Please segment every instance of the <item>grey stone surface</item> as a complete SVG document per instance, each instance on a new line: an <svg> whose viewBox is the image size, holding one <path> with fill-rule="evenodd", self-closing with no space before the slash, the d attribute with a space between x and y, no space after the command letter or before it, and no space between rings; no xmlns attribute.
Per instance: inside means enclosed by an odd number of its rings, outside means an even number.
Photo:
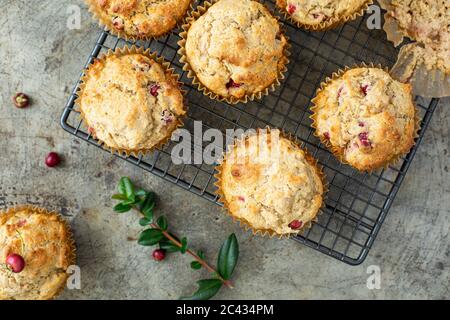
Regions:
<svg viewBox="0 0 450 320"><path fill-rule="evenodd" d="M231 232L235 232L240 240L241 256L234 280L236 289L222 290L218 299L359 299L376 298L413 299L449 299L450 261L449 257L450 197L449 150L450 99L443 99L438 107L420 148L395 202L366 261L361 266L351 267L292 241L255 238L242 231L213 204L122 161L65 133L60 127L59 118L70 91L100 30L82 5L81 30L69 30L66 26L69 5L81 5L77 0L40 1L0 0L0 203L3 207L21 203L32 203L59 210L71 221L78 247L78 259L82 272L82 290L64 291L60 299L125 299L172 299L192 292L195 280L206 273L190 271L188 257L172 255L163 263L152 262L150 249L141 247L126 239L138 232L136 214L118 215L113 213L110 197L120 176L128 175L143 185L156 190L161 198L160 212L167 213L177 234L188 235L193 246L205 248L208 257L213 258L222 240ZM34 103L29 109L19 110L11 105L10 98L17 90L31 94ZM381 266L381 290L368 290L366 268L371 265ZM64 155L64 164L56 169L45 168L44 156L52 149Z"/></svg>

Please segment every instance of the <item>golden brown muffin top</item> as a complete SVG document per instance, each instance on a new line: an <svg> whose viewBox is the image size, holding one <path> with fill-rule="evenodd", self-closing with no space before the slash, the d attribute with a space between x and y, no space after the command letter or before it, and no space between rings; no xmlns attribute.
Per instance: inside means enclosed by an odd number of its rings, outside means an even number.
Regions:
<svg viewBox="0 0 450 320"><path fill-rule="evenodd" d="M361 10L365 4L370 1L364 0L338 0L340 1L332 0L277 0L277 5L290 16L294 20L306 25L319 25L328 21L346 18Z"/></svg>
<svg viewBox="0 0 450 320"><path fill-rule="evenodd" d="M103 59L97 60L87 71L80 97L77 101L83 116L93 135L111 149L138 152L152 149L168 138L177 127L181 118L185 113L183 102L183 96L171 71L167 70L151 58L143 54L132 53L120 55L112 54Z"/></svg>
<svg viewBox="0 0 450 320"><path fill-rule="evenodd" d="M227 153L219 169L218 186L224 202L231 215L245 222L255 230L266 231L280 235L296 233L315 218L322 204L324 190L321 172L317 167L315 161L302 150L297 144L282 136L279 130L260 130L256 133L251 134L242 139L237 140Z"/></svg>
<svg viewBox="0 0 450 320"><path fill-rule="evenodd" d="M193 0L86 0L94 13L107 28L118 33L123 33L132 38L146 38L157 37L165 34L175 27L178 22L185 16L190 4Z"/></svg>
<svg viewBox="0 0 450 320"><path fill-rule="evenodd" d="M263 5L255 1L247 0L220 0L212 6L190 26L187 34L186 47L186 55L190 66L202 84L221 97L233 97L240 98L260 92L271 85L278 77L280 70L285 66L284 51L287 41L281 32L279 23Z"/></svg>
<svg viewBox="0 0 450 320"><path fill-rule="evenodd" d="M413 145L416 131L416 113L411 92L411 86L392 79L390 75L382 69L374 68L355 68L345 72L342 76L336 78L326 85L313 101L315 105L313 118L315 119L316 132L324 142L331 145L333 149L348 163L359 170L373 170L385 165L399 156L408 152Z"/></svg>
<svg viewBox="0 0 450 320"><path fill-rule="evenodd" d="M63 289L68 277L67 268L75 262L74 247L71 233L66 224L57 214L48 212L42 209L27 206L14 208L4 212L0 212L0 300L40 300L51 299ZM14 273L7 268L6 259L11 254L17 254L24 258L25 268L19 273Z"/></svg>

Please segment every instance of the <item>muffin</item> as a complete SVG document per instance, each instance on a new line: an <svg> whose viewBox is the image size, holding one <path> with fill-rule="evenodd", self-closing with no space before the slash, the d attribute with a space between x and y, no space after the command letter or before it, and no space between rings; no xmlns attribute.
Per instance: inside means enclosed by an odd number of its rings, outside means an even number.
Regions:
<svg viewBox="0 0 450 320"><path fill-rule="evenodd" d="M379 68L369 67L357 67L335 75L322 85L313 101L313 125L316 129L316 134L335 154L342 161L362 171L370 171L384 166L396 160L410 150L413 145L417 130L417 118L410 85L396 81L385 71Z"/></svg>
<svg viewBox="0 0 450 320"><path fill-rule="evenodd" d="M284 12L286 16L300 27L317 31L323 31L344 23L357 17L363 15L364 10L372 3L372 0L345 0L341 1L329 0L277 0L276 3L279 8Z"/></svg>
<svg viewBox="0 0 450 320"><path fill-rule="evenodd" d="M171 31L183 18L186 14L192 0L86 0L92 12L100 22L104 26L113 33L127 39L147 39L159 37Z"/></svg>
<svg viewBox="0 0 450 320"><path fill-rule="evenodd" d="M380 2L386 10L384 29L388 37L397 47L405 37L415 41L402 47L396 64L393 69L392 74L402 81L411 81L415 94L430 97L441 97L450 95L450 26L448 22L450 18L450 2L446 0L425 1L421 0L402 1L396 0L385 0Z"/></svg>
<svg viewBox="0 0 450 320"><path fill-rule="evenodd" d="M0 212L0 300L45 300L54 298L65 287L68 277L67 268L75 263L75 247L70 229L59 215L39 208L28 206L23 206L10 209L4 212Z"/></svg>
<svg viewBox="0 0 450 320"><path fill-rule="evenodd" d="M304 228L310 227L311 222L315 220L323 202L324 185L322 172L318 167L316 161L294 141L284 135L277 129L258 129L258 131L251 133L240 139L236 140L234 145L230 147L218 169L217 180L218 194L231 216L257 233L282 236L286 236L297 233Z"/></svg>
<svg viewBox="0 0 450 320"><path fill-rule="evenodd" d="M149 55L148 51L138 50L134 48L127 48L111 53L95 61L86 71L77 101L82 117L89 128L89 132L107 148L114 151L137 154L151 150L167 142L174 130L181 125L181 118L185 113L183 102L183 95L177 82L178 78L162 59L157 59L155 55Z"/></svg>
<svg viewBox="0 0 450 320"><path fill-rule="evenodd" d="M213 99L224 100L230 103L247 102L247 98L254 99L268 93L268 88L278 85L287 64L287 40L283 34L277 21L266 7L258 2L249 0L219 0L212 5L206 1L206 6L193 14L193 18L188 18L188 23L182 27L186 31L180 35L183 39L179 42L181 48L182 62L186 63L184 70L193 71L188 75L194 78L194 83L199 84L201 89Z"/></svg>

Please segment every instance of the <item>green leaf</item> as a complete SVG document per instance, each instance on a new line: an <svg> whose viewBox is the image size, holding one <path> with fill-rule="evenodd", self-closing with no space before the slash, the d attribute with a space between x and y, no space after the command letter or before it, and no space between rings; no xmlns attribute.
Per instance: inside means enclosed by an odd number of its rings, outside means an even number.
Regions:
<svg viewBox="0 0 450 320"><path fill-rule="evenodd" d="M151 222L149 223L153 222L153 210L149 210L141 212L145 215L143 216Z"/></svg>
<svg viewBox="0 0 450 320"><path fill-rule="evenodd" d="M183 297L179 299L183 300L207 300L213 297L220 289L222 285L222 282L218 279L206 279L202 280L196 281L199 286L198 290L191 296L189 297Z"/></svg>
<svg viewBox="0 0 450 320"><path fill-rule="evenodd" d="M205 255L203 251L202 250L198 250L197 253L198 256L203 260L205 260Z"/></svg>
<svg viewBox="0 0 450 320"><path fill-rule="evenodd" d="M157 229L148 229L143 231L142 231L139 236L138 243L141 245L145 246L149 246L156 245L163 237L161 230Z"/></svg>
<svg viewBox="0 0 450 320"><path fill-rule="evenodd" d="M202 268L202 265L197 261L192 261L191 264L191 268L195 270L198 270Z"/></svg>
<svg viewBox="0 0 450 320"><path fill-rule="evenodd" d="M180 252L183 254L185 254L187 250L187 238L185 237L183 237L180 242L181 242L182 246L180 249Z"/></svg>
<svg viewBox="0 0 450 320"><path fill-rule="evenodd" d="M155 205L155 196L153 192L149 192L151 193L146 194L145 198L141 205L140 204L140 209L144 216L153 221L153 209Z"/></svg>
<svg viewBox="0 0 450 320"><path fill-rule="evenodd" d="M113 209L114 211L119 213L123 213L127 212L131 210L131 205L122 203L118 203L120 204L115 205Z"/></svg>
<svg viewBox="0 0 450 320"><path fill-rule="evenodd" d="M226 280L230 279L238 260L239 252L239 248L237 240L235 234L231 234L223 244L220 250L218 257L217 270L220 275Z"/></svg>
<svg viewBox="0 0 450 320"><path fill-rule="evenodd" d="M133 185L131 181L128 177L122 177L119 182L118 189L120 194L124 195L125 196L127 200L129 200L133 202L135 201L135 196L134 189Z"/></svg>
<svg viewBox="0 0 450 320"><path fill-rule="evenodd" d="M127 200L127 197L125 195L121 194L114 194L112 197L112 199L117 200Z"/></svg>
<svg viewBox="0 0 450 320"><path fill-rule="evenodd" d="M148 192L143 189L140 189L136 191L135 194L138 197L144 197L146 196Z"/></svg>
<svg viewBox="0 0 450 320"><path fill-rule="evenodd" d="M144 196L145 198L145 200L143 204L142 205L142 209L143 209L148 206L153 205L154 205L155 199L155 193L153 192L146 192Z"/></svg>
<svg viewBox="0 0 450 320"><path fill-rule="evenodd" d="M122 188L120 189L124 190L124 194L126 195L127 199L133 202L135 201L135 194L133 185L131 181L128 177L123 177L122 179L121 177L121 181L120 185L122 185Z"/></svg>
<svg viewBox="0 0 450 320"><path fill-rule="evenodd" d="M139 190L135 192L136 197L135 204L139 206L139 209L141 209L142 205L144 202L148 194L148 192L142 189L139 189Z"/></svg>
<svg viewBox="0 0 450 320"><path fill-rule="evenodd" d="M126 200L121 203L126 204L132 205L132 206L136 204L136 199L134 200Z"/></svg>
<svg viewBox="0 0 450 320"><path fill-rule="evenodd" d="M159 244L160 248L167 251L169 253L177 252L180 251L180 248L169 240L170 239L164 238L159 242Z"/></svg>
<svg viewBox="0 0 450 320"><path fill-rule="evenodd" d="M126 177L122 177L119 181L118 188L119 193L125 195L126 195L125 180L126 179L130 179Z"/></svg>
<svg viewBox="0 0 450 320"><path fill-rule="evenodd" d="M142 226L147 226L152 222L146 218L142 218L139 220L139 224Z"/></svg>
<svg viewBox="0 0 450 320"><path fill-rule="evenodd" d="M160 228L164 231L166 231L168 227L168 223L166 218L164 217L166 216L161 216L157 219L157 223Z"/></svg>

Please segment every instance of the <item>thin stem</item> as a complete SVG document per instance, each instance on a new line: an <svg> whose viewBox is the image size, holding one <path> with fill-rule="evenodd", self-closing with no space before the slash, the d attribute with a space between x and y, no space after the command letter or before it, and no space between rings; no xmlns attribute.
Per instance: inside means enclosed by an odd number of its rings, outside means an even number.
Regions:
<svg viewBox="0 0 450 320"><path fill-rule="evenodd" d="M210 272L214 273L217 275L218 279L222 281L224 285L226 285L228 288L233 289L234 288L231 281L225 279L211 266L204 260L191 250L187 248L186 253L190 254L190 255L197 261L206 269ZM164 236L174 244L180 248L183 246L180 241L179 241L175 238L168 232L163 230L156 224L152 222L150 225L152 228L160 230ZM137 211L141 214L142 214L142 212L136 208L133 208Z"/></svg>

